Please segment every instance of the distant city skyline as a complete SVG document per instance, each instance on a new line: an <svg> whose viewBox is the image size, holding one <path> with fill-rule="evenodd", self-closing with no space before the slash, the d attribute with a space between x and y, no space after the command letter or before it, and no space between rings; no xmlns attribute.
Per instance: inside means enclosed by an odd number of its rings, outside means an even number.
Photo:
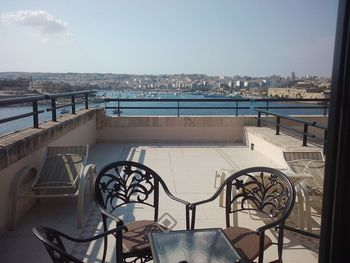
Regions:
<svg viewBox="0 0 350 263"><path fill-rule="evenodd" d="M260 77L273 75L290 76L293 71L297 76L314 75L327 77L331 75L337 11L337 1L328 0L290 1L267 0L235 1L226 0L216 1L200 0L184 1L151 0L147 1L137 0L124 1L108 0L102 2L72 1L64 0L57 2L41 0L36 1L14 0L0 3L0 72L67 72L90 73L145 74L155 75L164 74L205 74L211 76L224 76L243 75Z"/></svg>

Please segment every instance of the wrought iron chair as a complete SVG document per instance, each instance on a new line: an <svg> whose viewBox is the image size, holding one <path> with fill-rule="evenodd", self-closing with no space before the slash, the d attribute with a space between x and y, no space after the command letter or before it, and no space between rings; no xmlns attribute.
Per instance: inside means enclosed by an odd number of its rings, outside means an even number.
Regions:
<svg viewBox="0 0 350 263"><path fill-rule="evenodd" d="M272 168L264 167L253 167L236 172L227 178L218 189L214 195L208 199L194 203L190 205L191 215L191 229L195 229L195 222L196 210L198 206L215 200L225 190L225 202L226 228L224 232L231 241L235 248L240 252L241 256L246 258L247 260L252 261L259 257L259 263L263 263L264 250L273 244L271 240L265 233L266 230L273 228L278 229L278 262L282 261L283 237L283 228L285 221L291 212L293 208L295 200L295 191L293 185L286 175L280 171ZM255 230L236 226L232 228L229 216L241 211L244 212L250 212L255 211L264 216L264 221L269 218L269 222Z"/></svg>
<svg viewBox="0 0 350 263"><path fill-rule="evenodd" d="M72 242L85 243L89 242L103 238L108 237L108 235L115 235L118 230L123 230L124 226L112 229L108 231L94 236L90 238L81 239L75 238L51 228L45 227L33 227L32 231L37 238L43 243L50 257L54 263L69 263L67 262L83 263L83 261L77 258L71 254L67 252L62 239L68 240ZM100 262L105 262L105 258Z"/></svg>
<svg viewBox="0 0 350 263"><path fill-rule="evenodd" d="M160 184L168 197L185 205L186 211L186 226L189 230L189 203L173 196L168 189L165 183L157 173L145 165L136 162L128 161L118 161L107 165L99 172L94 182L94 197L102 215L104 231L107 231L107 218L111 219L115 222L117 226L123 226L124 222L115 215L117 208L132 203L136 203L154 208L154 215L152 220L147 220L135 221L126 225L127 232L118 231L116 235L117 242L116 249L117 262L146 262L152 259L151 251L147 235L152 231L159 231L157 222L159 213L159 196ZM107 237L105 236L103 260L105 258L107 247Z"/></svg>

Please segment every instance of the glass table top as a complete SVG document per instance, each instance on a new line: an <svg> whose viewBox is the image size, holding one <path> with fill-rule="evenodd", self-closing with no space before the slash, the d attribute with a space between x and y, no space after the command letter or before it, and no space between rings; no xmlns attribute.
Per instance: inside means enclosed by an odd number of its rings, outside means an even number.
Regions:
<svg viewBox="0 0 350 263"><path fill-rule="evenodd" d="M155 232L149 234L149 239L151 246L154 262L161 263L194 263L198 262L205 263L211 263L242 262L240 257L227 238L221 228L216 228L214 229L208 229L188 230L165 232Z"/></svg>

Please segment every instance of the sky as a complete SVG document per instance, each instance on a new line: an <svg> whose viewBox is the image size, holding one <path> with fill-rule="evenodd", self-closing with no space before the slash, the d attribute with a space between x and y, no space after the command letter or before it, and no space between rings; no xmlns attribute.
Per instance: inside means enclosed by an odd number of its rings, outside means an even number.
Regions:
<svg viewBox="0 0 350 263"><path fill-rule="evenodd" d="M293 71L298 75L315 75L327 77L331 75L338 3L334 0L169 0L64 0L57 1L45 0L0 0L0 72L9 71L44 72L73 72L139 74L164 74L195 73L231 76L238 75L261 76L277 75L290 76Z"/></svg>

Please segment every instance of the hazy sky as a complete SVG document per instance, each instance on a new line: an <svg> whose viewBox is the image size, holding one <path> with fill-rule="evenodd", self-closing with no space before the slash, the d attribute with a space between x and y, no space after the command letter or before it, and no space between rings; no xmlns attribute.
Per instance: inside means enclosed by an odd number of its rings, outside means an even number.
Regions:
<svg viewBox="0 0 350 263"><path fill-rule="evenodd" d="M332 0L146 0L62 0L58 1L38 0L0 0L0 71L80 72L100 72L145 74L202 73L210 75L240 75L263 76L277 74L285 76L295 71L298 76L308 74L328 77L331 73L338 1Z"/></svg>

